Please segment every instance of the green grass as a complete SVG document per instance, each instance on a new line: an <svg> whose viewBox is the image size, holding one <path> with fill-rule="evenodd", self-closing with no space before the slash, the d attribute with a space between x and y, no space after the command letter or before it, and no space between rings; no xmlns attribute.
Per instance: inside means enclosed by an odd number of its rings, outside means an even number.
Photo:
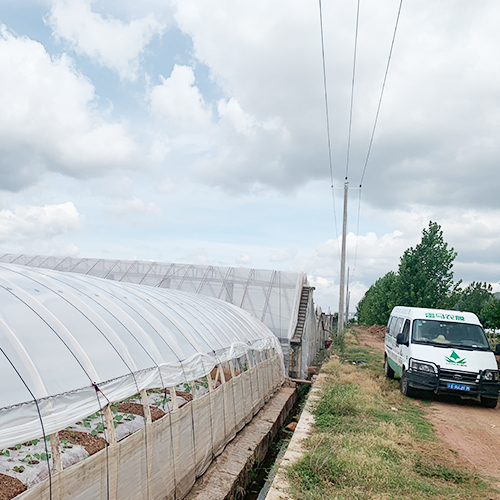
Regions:
<svg viewBox="0 0 500 500"><path fill-rule="evenodd" d="M304 457L287 470L291 496L298 500L360 499L393 500L455 499L484 500L492 490L490 486L462 463L456 453L443 447L434 435L433 427L425 418L424 412L416 403L400 395L397 381L386 380L383 375L382 354L373 349L361 347L354 336L346 333L343 344L334 348L336 355L322 368L328 377L321 399L314 410L316 423L314 431L305 444L306 450Z"/></svg>

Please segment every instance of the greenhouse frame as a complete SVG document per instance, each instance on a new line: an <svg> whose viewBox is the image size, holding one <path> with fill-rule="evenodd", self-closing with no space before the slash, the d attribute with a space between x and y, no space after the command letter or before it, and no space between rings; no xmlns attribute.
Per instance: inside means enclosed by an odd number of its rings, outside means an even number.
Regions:
<svg viewBox="0 0 500 500"><path fill-rule="evenodd" d="M313 362L332 329L331 316L325 320L325 316L319 308L315 308L313 298L313 287L308 286L307 277L304 273L283 271L147 261L69 257L17 254L0 254L0 262L12 263L20 265L98 277L123 283L133 283L158 288L185 291L220 299L242 308L267 326L280 339L286 372L295 378L305 378L309 367Z"/></svg>
<svg viewBox="0 0 500 500"><path fill-rule="evenodd" d="M183 498L227 443L244 427L282 384L284 379L283 355L278 337L263 323L243 309L220 299L182 291L96 277L89 274L62 272L3 263L0 268L0 376L3 383L0 393L0 473L16 478L27 487L16 499L146 499ZM91 453L81 439L94 437L98 450Z"/></svg>

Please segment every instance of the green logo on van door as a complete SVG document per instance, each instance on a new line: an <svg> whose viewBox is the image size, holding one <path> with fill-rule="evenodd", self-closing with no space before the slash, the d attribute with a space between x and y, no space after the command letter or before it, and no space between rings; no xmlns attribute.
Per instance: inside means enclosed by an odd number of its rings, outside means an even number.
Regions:
<svg viewBox="0 0 500 500"><path fill-rule="evenodd" d="M466 367L466 359L464 358L460 358L460 357L454 350L451 355L449 357L445 357L446 361L451 364L458 365L465 365Z"/></svg>

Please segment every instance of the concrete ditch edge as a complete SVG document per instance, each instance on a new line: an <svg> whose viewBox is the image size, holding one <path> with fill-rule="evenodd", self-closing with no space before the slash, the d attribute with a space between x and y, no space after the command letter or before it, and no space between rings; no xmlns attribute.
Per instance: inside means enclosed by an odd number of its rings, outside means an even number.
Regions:
<svg viewBox="0 0 500 500"><path fill-rule="evenodd" d="M290 485L286 480L285 469L290 466L302 457L305 451L302 445L303 441L312 434L314 421L313 410L315 406L320 400L326 380L326 374L320 373L314 382L308 395L307 400L291 440L283 457L278 465L278 469L271 486L264 500L294 500L286 493Z"/></svg>
<svg viewBox="0 0 500 500"><path fill-rule="evenodd" d="M223 453L214 460L206 472L198 479L185 500L224 500L244 497L245 489L251 481L250 471L255 463L263 460L268 450L269 445L282 426L297 400L297 389L293 387L282 387L259 412L249 424L245 426L227 446Z"/></svg>

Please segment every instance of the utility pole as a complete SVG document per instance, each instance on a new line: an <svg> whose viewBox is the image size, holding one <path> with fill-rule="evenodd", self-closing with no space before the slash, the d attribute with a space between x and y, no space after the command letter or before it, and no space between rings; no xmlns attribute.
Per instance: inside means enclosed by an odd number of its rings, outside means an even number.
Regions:
<svg viewBox="0 0 500 500"><path fill-rule="evenodd" d="M339 299L338 329L338 335L342 336L344 327L345 287L345 272L346 250L346 239L347 217L348 186L348 182L346 177L344 185L344 194L343 217L342 243L341 254L340 282Z"/></svg>
<svg viewBox="0 0 500 500"><path fill-rule="evenodd" d="M348 325L349 321L349 312L350 292L349 288L350 278L350 269L348 266L347 271L346 292L346 296L345 317L345 324Z"/></svg>

